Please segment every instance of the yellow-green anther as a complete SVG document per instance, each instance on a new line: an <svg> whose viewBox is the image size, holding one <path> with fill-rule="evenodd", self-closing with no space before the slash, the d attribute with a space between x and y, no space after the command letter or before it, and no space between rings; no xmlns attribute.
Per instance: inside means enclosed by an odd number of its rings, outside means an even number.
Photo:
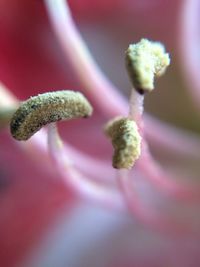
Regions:
<svg viewBox="0 0 200 267"><path fill-rule="evenodd" d="M130 79L134 87L138 92L143 93L148 91L152 91L154 88L154 78L162 75L165 71L170 62L169 54L165 52L165 47L161 43L157 42L150 41L146 39L141 39L141 41L135 44L130 44L126 52L126 58L125 56L126 64L127 68Z"/></svg>
<svg viewBox="0 0 200 267"><path fill-rule="evenodd" d="M123 168L128 169L129 169L134 166L135 161L139 158L141 151L141 137L138 130L137 124L132 120L128 118L122 117L118 117L108 122L105 127L105 132L108 137L111 138L113 147L114 147L113 163L113 167L119 169Z"/></svg>
<svg viewBox="0 0 200 267"><path fill-rule="evenodd" d="M11 133L14 138L18 140L25 140L29 139L32 135L42 128L46 124L62 120L66 120L83 117L87 117L91 115L93 110L92 107L84 95L79 92L76 92L68 90L64 90L62 91L58 91L41 94L30 98L26 101L21 104L12 117L10 127Z"/></svg>

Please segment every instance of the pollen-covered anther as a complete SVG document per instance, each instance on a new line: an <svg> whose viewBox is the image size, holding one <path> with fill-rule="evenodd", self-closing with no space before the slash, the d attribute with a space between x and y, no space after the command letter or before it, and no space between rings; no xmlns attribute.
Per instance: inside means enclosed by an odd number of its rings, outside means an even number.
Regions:
<svg viewBox="0 0 200 267"><path fill-rule="evenodd" d="M151 91L154 89L154 78L162 75L170 63L170 59L169 54L165 52L165 47L161 43L157 42L150 41L146 39L141 39L141 41L135 44L130 44L126 52L126 64L129 76L132 83L134 87L138 92L143 93Z"/></svg>
<svg viewBox="0 0 200 267"><path fill-rule="evenodd" d="M141 137L138 130L137 124L132 120L128 118L124 117L118 117L114 119L113 119L107 123L104 129L105 132L108 137L111 138L113 147L114 148L113 163L113 167L119 169L123 168L128 169L132 168L135 162L139 157L141 152Z"/></svg>
<svg viewBox="0 0 200 267"><path fill-rule="evenodd" d="M87 117L91 115L93 110L92 107L84 95L79 92L68 90L61 90L63 91L58 91L41 94L30 98L26 101L24 101L16 111L13 116L11 120L10 127L11 133L14 138L18 140L26 140L28 139L45 125L54 122L62 120L67 120L84 117Z"/></svg>

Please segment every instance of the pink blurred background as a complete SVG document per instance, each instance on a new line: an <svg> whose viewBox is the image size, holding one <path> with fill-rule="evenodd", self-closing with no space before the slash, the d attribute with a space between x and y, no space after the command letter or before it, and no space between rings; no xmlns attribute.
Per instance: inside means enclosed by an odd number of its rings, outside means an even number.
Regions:
<svg viewBox="0 0 200 267"><path fill-rule="evenodd" d="M151 229L147 226L141 225L133 218L103 209L91 203L85 203L76 198L63 184L53 167L46 167L39 164L40 159L31 158L12 140L7 129L0 131L0 266L5 267L86 267L90 266L97 267L162 267L167 266L196 267L200 266L200 239L193 237L166 235ZM129 43L137 41L144 37L163 42L171 55L172 64L167 73L157 84L157 90L145 100L145 109L149 112L162 120L197 133L200 131L198 120L199 116L189 95L187 80L181 64L182 60L182 55L180 51L180 29L181 17L184 1L140 0L113 0L107 1L77 0L70 0L69 4L76 23L98 63L111 80L122 90L124 95L128 95L130 86L124 65L124 52ZM52 90L67 89L81 90L81 85L64 55L50 25L43 1L33 0L0 0L0 79L19 99L23 100L32 95ZM62 123L61 128L62 136L76 146L94 155L98 152L93 139L94 145L88 145L89 137L83 137L84 142L76 142L79 137L76 130L77 124L72 122L67 126ZM95 126L101 119L97 115L93 118L94 124L88 122L88 127L96 133ZM99 157L107 156L104 148L99 148Z"/></svg>

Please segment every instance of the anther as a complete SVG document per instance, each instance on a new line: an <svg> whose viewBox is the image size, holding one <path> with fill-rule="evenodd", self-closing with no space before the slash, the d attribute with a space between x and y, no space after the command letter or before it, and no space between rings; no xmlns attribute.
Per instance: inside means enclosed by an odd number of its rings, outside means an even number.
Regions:
<svg viewBox="0 0 200 267"><path fill-rule="evenodd" d="M87 117L91 115L93 110L92 107L86 98L80 92L76 92L68 90L64 90L62 91L58 91L41 94L30 98L26 101L21 104L12 117L10 127L11 133L14 138L18 140L26 140L28 139L45 125L54 122L62 120L67 120L84 117Z"/></svg>
<svg viewBox="0 0 200 267"><path fill-rule="evenodd" d="M114 119L113 119L107 123L104 129L106 134L109 138L111 138L114 149L113 162L113 167L119 169L123 168L128 169L129 169L134 166L135 161L139 158L141 151L141 137L138 131L138 128L136 123L132 120L128 118L124 117L118 117Z"/></svg>
<svg viewBox="0 0 200 267"><path fill-rule="evenodd" d="M165 52L165 48L161 43L157 42L150 41L146 39L141 39L141 41L135 44L130 44L126 52L126 65L129 76L134 88L141 94L154 90L154 78L162 75L165 71L170 62L169 54Z"/></svg>

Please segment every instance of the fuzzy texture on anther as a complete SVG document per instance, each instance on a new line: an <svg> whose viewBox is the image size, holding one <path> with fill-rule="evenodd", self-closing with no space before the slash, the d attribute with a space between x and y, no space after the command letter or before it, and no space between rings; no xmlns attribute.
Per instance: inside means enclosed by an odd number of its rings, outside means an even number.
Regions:
<svg viewBox="0 0 200 267"><path fill-rule="evenodd" d="M162 75L165 71L170 62L169 54L165 52L165 47L161 43L157 42L150 41L146 39L141 39L141 41L135 44L130 44L126 52L125 61L126 59L126 65L130 79L135 89L139 92L145 92L150 91L154 89L154 78Z"/></svg>
<svg viewBox="0 0 200 267"><path fill-rule="evenodd" d="M18 140L25 140L29 139L32 135L42 128L46 124L62 120L66 120L83 117L87 117L91 115L93 110L91 105L82 93L68 90L59 91L46 93L35 96L28 99L27 101L23 102L14 114L11 120L10 129L13 137Z"/></svg>
<svg viewBox="0 0 200 267"><path fill-rule="evenodd" d="M113 119L107 123L104 129L107 136L111 138L114 149L113 162L113 167L119 169L123 168L128 169L129 169L134 166L135 161L139 158L141 151L141 137L138 131L138 128L136 122L128 118L124 117L118 117L114 119Z"/></svg>

